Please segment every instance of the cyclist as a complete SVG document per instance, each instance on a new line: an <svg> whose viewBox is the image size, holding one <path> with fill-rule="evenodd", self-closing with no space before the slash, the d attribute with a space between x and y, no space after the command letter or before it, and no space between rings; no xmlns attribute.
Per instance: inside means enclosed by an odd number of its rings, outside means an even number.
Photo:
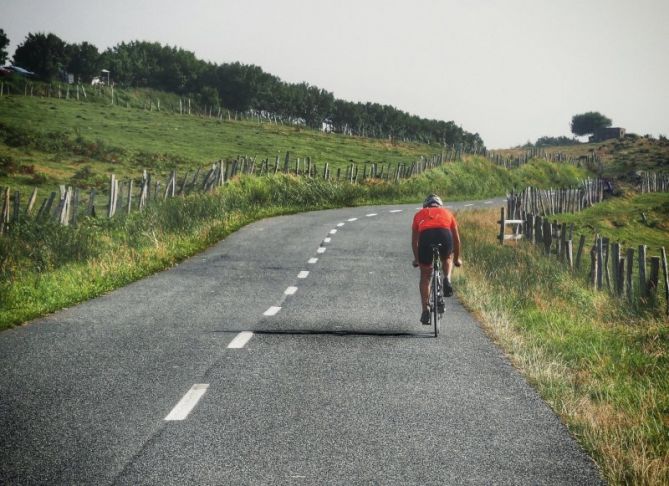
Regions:
<svg viewBox="0 0 669 486"><path fill-rule="evenodd" d="M451 274L453 264L459 267L462 263L460 257L460 240L457 223L453 214L443 206L441 198L434 194L430 194L423 203L423 208L416 213L413 219L412 230L412 247L414 258L413 267L420 266L420 279L419 286L421 298L422 310L420 321L425 325L429 325L430 321L429 307L430 283L432 267L432 244L441 244L439 250L442 261L442 266L444 274L443 283L443 294L448 297L452 295Z"/></svg>

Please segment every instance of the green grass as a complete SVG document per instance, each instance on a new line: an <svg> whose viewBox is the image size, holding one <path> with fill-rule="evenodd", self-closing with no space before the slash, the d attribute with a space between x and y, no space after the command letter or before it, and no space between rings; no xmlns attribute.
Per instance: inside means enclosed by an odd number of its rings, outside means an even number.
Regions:
<svg viewBox="0 0 669 486"><path fill-rule="evenodd" d="M8 140L0 145L0 162L3 157L29 168L30 173L0 174L0 185L9 185L25 190L35 185L51 189L59 184L70 183L73 176L84 167L89 167L93 177L104 177L112 173L120 177L137 177L143 169L164 176L173 169L183 170L208 164L215 160L247 156L273 160L280 154L282 164L286 153L290 151L292 160L309 157L321 169L327 161L333 170L346 167L351 161L360 164L366 162L411 163L420 157L441 153L441 147L414 143L405 143L324 133L299 127L247 121L231 121L176 114L170 111L153 111L65 99L16 96L0 97L0 136L4 132ZM43 174L46 181L34 181L33 173Z"/></svg>
<svg viewBox="0 0 669 486"><path fill-rule="evenodd" d="M479 317L488 333L504 348L512 360L567 425L574 435L598 463L607 479L613 484L667 484L669 480L669 383L666 372L669 367L669 324L662 315L636 311L606 293L592 291L556 260L544 257L534 245L524 244L500 246L495 237L497 232L497 212L461 213L459 219L463 241L464 275L455 282L460 295L467 307Z"/></svg>
<svg viewBox="0 0 669 486"><path fill-rule="evenodd" d="M651 255L658 255L660 246L669 249L669 193L654 193L650 194L628 194L608 199L601 203L575 214L565 214L557 215L553 218L561 222L571 223L575 224L575 233L585 235L591 242L596 234L609 238L611 242L617 242L628 248L637 248L641 244L647 245ZM645 222L642 215L646 217Z"/></svg>

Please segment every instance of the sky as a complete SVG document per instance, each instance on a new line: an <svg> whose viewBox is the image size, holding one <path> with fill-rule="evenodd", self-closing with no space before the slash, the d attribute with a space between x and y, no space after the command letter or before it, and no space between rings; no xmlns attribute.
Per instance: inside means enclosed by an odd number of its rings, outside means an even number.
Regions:
<svg viewBox="0 0 669 486"><path fill-rule="evenodd" d="M471 133L479 133L488 148L508 148L545 136L570 136L571 116L597 110L631 133L669 136L669 0L215 0L113 0L0 0L0 26L10 39L9 56L29 33L54 33L68 43L90 42L102 51L117 44L137 40L156 42L192 51L200 59L219 64L230 62L253 64L289 83L308 82L345 100L386 104L424 118L452 121Z"/></svg>

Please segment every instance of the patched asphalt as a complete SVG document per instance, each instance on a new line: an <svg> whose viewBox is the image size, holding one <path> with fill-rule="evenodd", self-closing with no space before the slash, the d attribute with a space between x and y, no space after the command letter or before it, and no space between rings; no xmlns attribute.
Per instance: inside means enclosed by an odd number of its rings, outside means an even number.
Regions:
<svg viewBox="0 0 669 486"><path fill-rule="evenodd" d="M557 418L456 300L449 298L440 336L436 339L419 322L418 271L411 267L410 224L416 204L321 211L269 219L251 224L205 252L173 268L83 304L0 334L0 484L601 484L600 473ZM209 384L207 391L184 421L167 422L163 419L195 383ZM239 331L256 332L243 349L226 348ZM272 305L282 307L275 316L262 315ZM293 296L283 295L289 285L299 288ZM298 273L306 270L310 275L300 280Z"/></svg>

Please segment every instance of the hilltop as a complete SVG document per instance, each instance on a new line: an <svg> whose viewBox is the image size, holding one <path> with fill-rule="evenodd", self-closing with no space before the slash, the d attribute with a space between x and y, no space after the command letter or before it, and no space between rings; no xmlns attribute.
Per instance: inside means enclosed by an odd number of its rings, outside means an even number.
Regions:
<svg viewBox="0 0 669 486"><path fill-rule="evenodd" d="M587 143L561 146L539 147L538 149L550 154L562 154L570 158L580 159L587 168L604 177L626 181L634 180L636 172L642 170L664 172L669 171L669 141L665 136L658 139L647 136L629 134L621 139L613 139L597 143ZM520 157L529 150L525 147L517 147L511 149L495 150L494 153L507 157Z"/></svg>

